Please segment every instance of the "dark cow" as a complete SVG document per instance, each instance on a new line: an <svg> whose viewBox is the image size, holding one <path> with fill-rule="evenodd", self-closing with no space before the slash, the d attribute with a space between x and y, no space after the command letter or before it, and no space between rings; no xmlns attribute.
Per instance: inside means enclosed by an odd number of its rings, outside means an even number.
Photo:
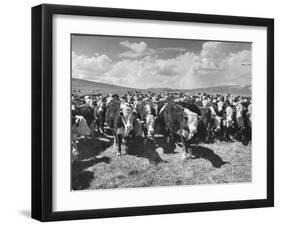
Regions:
<svg viewBox="0 0 281 226"><path fill-rule="evenodd" d="M211 111L209 108L205 107L206 108L202 107L200 109L200 114L201 116L199 117L198 126L197 136L199 140L204 142L208 143L212 140L210 140L211 132Z"/></svg>
<svg viewBox="0 0 281 226"><path fill-rule="evenodd" d="M167 103L167 101L158 101L155 105L156 116L154 125L154 129L156 134L161 134L165 136L169 135L167 133L165 121L164 116L164 111L163 111Z"/></svg>
<svg viewBox="0 0 281 226"><path fill-rule="evenodd" d="M236 138L241 140L244 145L247 145L250 138L249 137L249 131L252 129L250 128L249 127L247 111L247 103L238 103L236 106L234 120L236 128L236 132L235 136Z"/></svg>

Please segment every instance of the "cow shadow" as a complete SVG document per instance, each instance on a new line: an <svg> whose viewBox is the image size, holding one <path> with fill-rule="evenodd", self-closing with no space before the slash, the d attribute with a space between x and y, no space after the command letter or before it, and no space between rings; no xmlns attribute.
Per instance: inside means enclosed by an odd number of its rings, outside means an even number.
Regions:
<svg viewBox="0 0 281 226"><path fill-rule="evenodd" d="M106 156L99 158L93 158L89 160L85 161L76 161L72 162L72 171L71 178L72 190L80 190L89 188L91 181L94 180L94 172L84 170L95 165L96 164L103 162L109 164L111 161L112 160L108 157L104 157Z"/></svg>
<svg viewBox="0 0 281 226"><path fill-rule="evenodd" d="M103 157L95 157L104 151L113 144L113 139L103 134L99 133L93 138L88 138L80 139L77 145L79 154L77 159L71 163L71 182L73 190L78 190L85 189L89 187L92 180L94 180L94 173L86 170L86 169L95 165L102 162L106 163L110 163L111 159L105 156Z"/></svg>
<svg viewBox="0 0 281 226"><path fill-rule="evenodd" d="M112 138L100 133L98 133L94 138L82 139L80 139L78 145L77 143L79 155L79 160L88 159L94 157L98 155L104 151L113 144L113 138Z"/></svg>
<svg viewBox="0 0 281 226"><path fill-rule="evenodd" d="M206 159L206 160L210 161L213 167L218 168L222 168L220 167L226 164L230 164L229 162L223 161L224 160L211 149L206 147L200 146L192 146L192 152L195 157L195 159L200 158Z"/></svg>
<svg viewBox="0 0 281 226"><path fill-rule="evenodd" d="M154 140L149 139L145 142L144 138L140 137L138 137L128 144L128 153L129 155L133 155L138 157L142 157L148 159L150 163L156 165L160 163L166 162L166 161L162 159L158 152L156 151L156 147L155 142L152 141Z"/></svg>

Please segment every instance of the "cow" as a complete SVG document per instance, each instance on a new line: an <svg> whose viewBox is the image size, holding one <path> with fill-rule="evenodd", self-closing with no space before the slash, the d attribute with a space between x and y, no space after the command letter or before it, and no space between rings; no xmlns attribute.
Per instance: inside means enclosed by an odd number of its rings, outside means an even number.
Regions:
<svg viewBox="0 0 281 226"><path fill-rule="evenodd" d="M217 106L213 103L209 103L205 106L208 107L211 111L211 136L213 140L215 139L216 135L219 135L221 131L222 119L223 118L217 115L218 111L218 110Z"/></svg>
<svg viewBox="0 0 281 226"><path fill-rule="evenodd" d="M141 101L137 101L135 104L136 116L141 120L142 128L144 133L145 141L146 143L147 137L152 137L153 139L154 133L154 128L156 112L154 105L151 101L147 100L143 100Z"/></svg>
<svg viewBox="0 0 281 226"><path fill-rule="evenodd" d="M246 145L248 142L249 136L248 138L247 133L249 130L247 115L247 108L246 103L238 102L235 109L235 116L236 134L235 133L236 138L241 139L242 143Z"/></svg>
<svg viewBox="0 0 281 226"><path fill-rule="evenodd" d="M234 112L233 108L229 105L223 110L222 111L222 130L222 135L221 139L224 140L233 140L231 135L232 135L233 130L234 126L234 122L233 115L234 117Z"/></svg>
<svg viewBox="0 0 281 226"><path fill-rule="evenodd" d="M164 111L163 109L164 114L164 118L166 126L166 129L168 133L167 140L168 146L173 138L175 140L175 136L177 133L180 137L183 148L183 157L184 159L188 159L189 157L193 158L195 157L192 152L192 150L190 146L190 141L197 131L198 119L198 115L195 113L175 103L170 102L166 105Z"/></svg>
<svg viewBox="0 0 281 226"><path fill-rule="evenodd" d="M83 104L81 105L73 105L73 108L72 108L76 113L76 114L80 115L84 117L87 123L88 127L92 128L91 129L91 133L93 137L94 133L95 125L95 120L94 111L93 107L92 107L87 104Z"/></svg>
<svg viewBox="0 0 281 226"><path fill-rule="evenodd" d="M247 129L247 134L250 141L252 137L252 106L251 102L248 106L247 111L247 126L248 124Z"/></svg>
<svg viewBox="0 0 281 226"><path fill-rule="evenodd" d="M78 142L78 138L82 136L86 136L91 134L91 131L87 124L87 123L86 119L82 116L80 115L76 115L76 112L72 112L72 126L71 130L72 138L72 160L76 160L78 155L79 155L77 144Z"/></svg>
<svg viewBox="0 0 281 226"><path fill-rule="evenodd" d="M248 114L248 125L251 129L252 127L252 104L249 104L248 107L247 116Z"/></svg>
<svg viewBox="0 0 281 226"><path fill-rule="evenodd" d="M167 104L166 101L159 101L153 105L156 107L154 107L156 114L154 125L154 128L155 134L161 134L165 136L169 135L167 133L164 117L164 113L163 113L165 108Z"/></svg>
<svg viewBox="0 0 281 226"><path fill-rule="evenodd" d="M125 154L127 154L128 144L129 140L132 135L133 138L135 134L133 132L134 126L134 122L136 115L133 110L133 109L130 105L126 105L126 104L122 106L120 115L122 124L123 125L118 128L117 129L117 137L118 149L117 156L119 157L121 154L121 146L123 142L125 149Z"/></svg>
<svg viewBox="0 0 281 226"><path fill-rule="evenodd" d="M114 139L114 146L116 146L117 142L117 129L122 127L121 115L121 111L120 106L119 96L116 95L115 97L111 99L107 105L105 117L105 121L109 127L113 135Z"/></svg>
<svg viewBox="0 0 281 226"><path fill-rule="evenodd" d="M97 129L97 130L102 133L104 133L104 127L106 111L106 100L104 99L100 101L97 104L97 105L94 110L94 114L96 122L95 121Z"/></svg>
<svg viewBox="0 0 281 226"><path fill-rule="evenodd" d="M211 130L211 111L209 108L205 107L200 107L200 115L198 122L198 128L197 135L198 139L204 142L208 143L210 142Z"/></svg>
<svg viewBox="0 0 281 226"><path fill-rule="evenodd" d="M126 104L126 102L121 102L118 95L114 95L116 96L109 102L107 106L105 120L107 124L110 128L113 134L114 138L114 145L118 144L117 157L121 157L121 147L123 143L125 147L125 153L127 153L128 145L129 140L130 136L134 136L133 130L134 126L134 120L136 116L131 106Z"/></svg>

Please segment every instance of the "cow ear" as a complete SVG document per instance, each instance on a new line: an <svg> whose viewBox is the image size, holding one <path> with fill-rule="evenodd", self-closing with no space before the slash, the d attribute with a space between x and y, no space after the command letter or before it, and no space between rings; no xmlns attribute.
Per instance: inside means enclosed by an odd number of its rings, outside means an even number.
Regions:
<svg viewBox="0 0 281 226"><path fill-rule="evenodd" d="M121 110L120 112L120 116L123 116L123 112Z"/></svg>

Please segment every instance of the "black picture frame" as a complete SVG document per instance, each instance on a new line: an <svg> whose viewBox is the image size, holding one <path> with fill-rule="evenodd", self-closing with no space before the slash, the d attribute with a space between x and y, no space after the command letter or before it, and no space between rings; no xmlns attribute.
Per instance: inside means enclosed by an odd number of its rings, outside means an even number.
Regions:
<svg viewBox="0 0 281 226"><path fill-rule="evenodd" d="M240 209L247 208L270 207L274 206L274 19L260 18L197 14L170 12L152 11L110 8L106 8L75 6L57 5L43 4L32 8L32 218L43 221L71 220L75 219L98 218L117 217L141 215L161 214L218 210ZM189 22L219 24L257 26L267 27L267 173L267 198L263 199L251 200L201 203L189 204L177 204L154 206L85 210L79 210L56 212L52 211L52 188L53 184L52 177L52 115L53 105L52 100L53 96L52 62L52 17L56 14L121 18Z"/></svg>

